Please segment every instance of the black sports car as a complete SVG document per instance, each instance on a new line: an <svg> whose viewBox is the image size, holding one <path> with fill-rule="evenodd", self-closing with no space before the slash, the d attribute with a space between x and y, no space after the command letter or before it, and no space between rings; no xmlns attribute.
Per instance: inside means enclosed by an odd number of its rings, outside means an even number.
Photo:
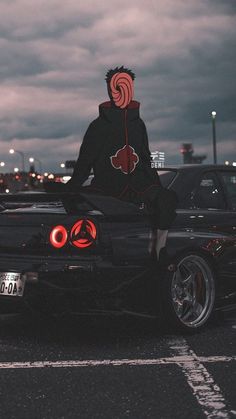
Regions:
<svg viewBox="0 0 236 419"><path fill-rule="evenodd" d="M165 321L183 329L190 330L199 328L207 322L214 309L233 307L236 300L236 168L224 166L203 165L172 167L159 170L163 186L173 189L178 194L179 202L176 219L169 232L167 242L168 264L153 263L149 253L150 221L144 204L139 206L110 197L88 193L72 194L59 194L55 193L0 195L0 312L21 310L26 308L34 310L64 312L70 310L81 313L98 314L110 313L115 314L127 313L153 317L158 317L161 313L165 315Z"/></svg>

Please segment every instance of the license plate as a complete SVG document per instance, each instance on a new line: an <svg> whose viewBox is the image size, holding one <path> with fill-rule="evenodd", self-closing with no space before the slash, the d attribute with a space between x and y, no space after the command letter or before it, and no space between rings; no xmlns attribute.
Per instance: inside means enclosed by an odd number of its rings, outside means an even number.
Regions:
<svg viewBox="0 0 236 419"><path fill-rule="evenodd" d="M8 272L0 272L0 295L11 296L23 296L25 283L25 278L20 274L22 273Z"/></svg>

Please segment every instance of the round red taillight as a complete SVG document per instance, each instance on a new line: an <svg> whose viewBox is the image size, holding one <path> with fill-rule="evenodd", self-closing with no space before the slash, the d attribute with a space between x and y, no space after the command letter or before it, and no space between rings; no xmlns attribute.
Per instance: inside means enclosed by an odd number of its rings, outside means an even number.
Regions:
<svg viewBox="0 0 236 419"><path fill-rule="evenodd" d="M97 234L97 232L95 224L90 220L89 220L83 219L85 220L80 220L76 222L73 226L71 230L70 238L73 245L79 248L85 248L91 246L96 238Z"/></svg>
<svg viewBox="0 0 236 419"><path fill-rule="evenodd" d="M66 244L68 236L67 231L64 226L60 225L59 225L55 227L54 227L51 232L50 235L50 243L56 248L60 248L64 246Z"/></svg>

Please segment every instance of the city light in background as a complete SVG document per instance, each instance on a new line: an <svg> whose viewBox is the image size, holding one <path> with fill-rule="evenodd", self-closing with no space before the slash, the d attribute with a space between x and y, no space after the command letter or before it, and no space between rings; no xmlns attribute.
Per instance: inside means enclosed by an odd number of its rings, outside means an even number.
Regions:
<svg viewBox="0 0 236 419"><path fill-rule="evenodd" d="M12 148L12 149L9 150L9 153L12 154L16 153L20 155L21 157L22 168L22 172L26 171L25 170L25 155L22 151L16 150Z"/></svg>

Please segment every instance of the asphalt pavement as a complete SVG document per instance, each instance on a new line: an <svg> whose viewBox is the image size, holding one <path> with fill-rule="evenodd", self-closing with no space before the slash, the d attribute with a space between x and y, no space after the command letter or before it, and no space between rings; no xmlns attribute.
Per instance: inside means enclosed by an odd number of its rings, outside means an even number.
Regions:
<svg viewBox="0 0 236 419"><path fill-rule="evenodd" d="M115 318L68 315L64 318L36 319L31 317L13 316L0 316L0 419L7 419L96 419L130 419L168 419L231 418L236 417L236 312L231 312L220 316L201 332L185 336L178 334L167 334L154 320L130 318L126 316Z"/></svg>

